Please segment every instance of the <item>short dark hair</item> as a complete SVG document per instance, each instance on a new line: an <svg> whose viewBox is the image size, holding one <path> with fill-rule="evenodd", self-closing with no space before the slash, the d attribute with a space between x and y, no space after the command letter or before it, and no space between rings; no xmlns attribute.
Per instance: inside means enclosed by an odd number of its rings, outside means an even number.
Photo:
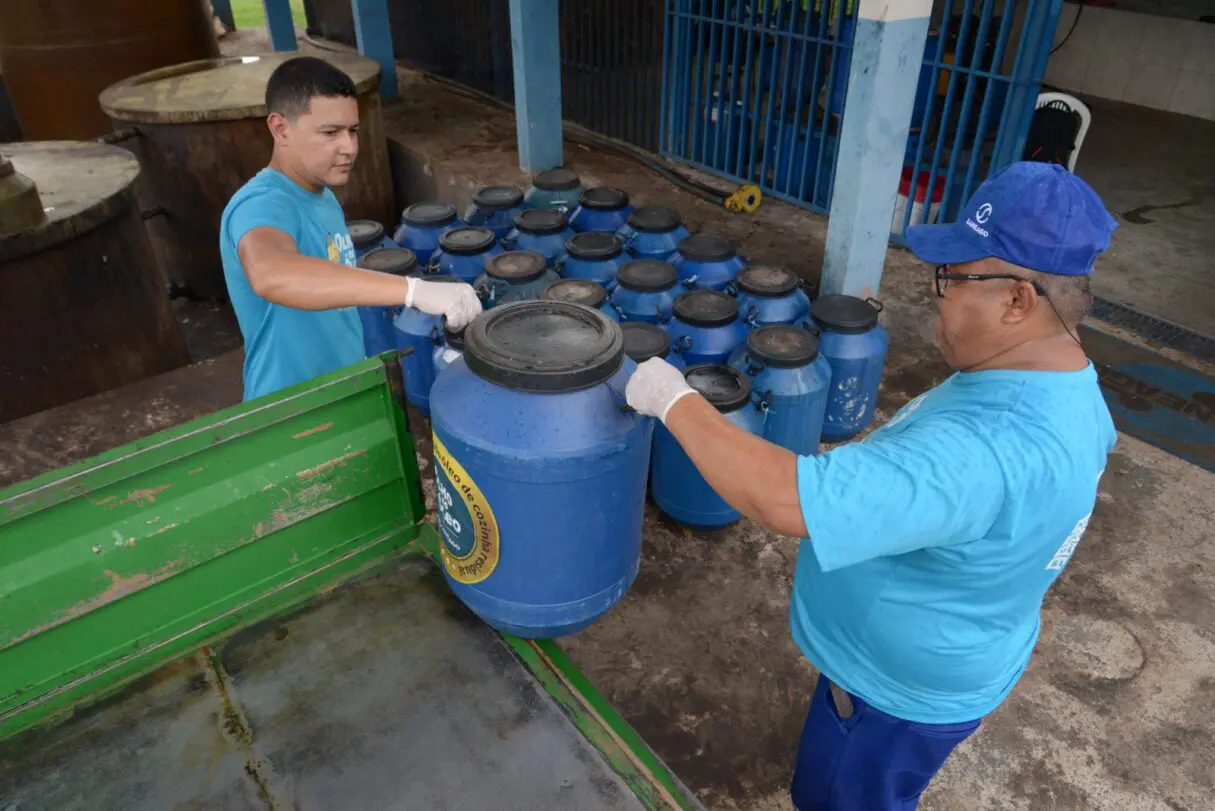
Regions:
<svg viewBox="0 0 1215 811"><path fill-rule="evenodd" d="M332 98L342 97L357 98L356 86L347 74L324 59L304 56L290 59L281 64L273 71L268 80L265 93L266 113L278 113L293 121L308 111L311 98L318 96Z"/></svg>

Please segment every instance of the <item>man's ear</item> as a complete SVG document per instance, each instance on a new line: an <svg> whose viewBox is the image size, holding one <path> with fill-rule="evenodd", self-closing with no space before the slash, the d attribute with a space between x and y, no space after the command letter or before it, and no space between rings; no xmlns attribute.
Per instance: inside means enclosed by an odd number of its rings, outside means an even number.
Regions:
<svg viewBox="0 0 1215 811"><path fill-rule="evenodd" d="M290 123L286 117L276 111L268 115L267 120L267 126L272 136L276 142L280 142L284 140L290 127Z"/></svg>
<svg viewBox="0 0 1215 811"><path fill-rule="evenodd" d="M1018 281L1010 285L1007 294L1007 301L1003 319L1004 323L1020 323L1030 318L1041 303L1039 295L1031 282L1027 281Z"/></svg>

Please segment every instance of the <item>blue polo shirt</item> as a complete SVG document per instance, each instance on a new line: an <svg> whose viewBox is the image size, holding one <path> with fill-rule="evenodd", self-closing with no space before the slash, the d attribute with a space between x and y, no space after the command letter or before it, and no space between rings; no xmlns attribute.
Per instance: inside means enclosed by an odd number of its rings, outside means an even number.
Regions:
<svg viewBox="0 0 1215 811"><path fill-rule="evenodd" d="M1037 639L1042 598L1071 557L1090 519L1101 474L1117 437L1092 365L1078 373L996 370L957 374L913 401L864 440L797 461L799 494L809 538L801 543L791 606L791 633L808 659L831 680L891 716L922 723L955 723L983 717L1003 701L1025 669Z"/></svg>
<svg viewBox="0 0 1215 811"><path fill-rule="evenodd" d="M226 284L245 344L244 379L244 399L248 401L365 359L361 323L355 307L321 311L305 311L272 303L254 293L236 250L241 238L253 228L271 227L291 236L301 254L349 266L356 265L355 251L339 201L329 188L317 194L303 188L279 171L266 167L234 194L221 216L220 247Z"/></svg>

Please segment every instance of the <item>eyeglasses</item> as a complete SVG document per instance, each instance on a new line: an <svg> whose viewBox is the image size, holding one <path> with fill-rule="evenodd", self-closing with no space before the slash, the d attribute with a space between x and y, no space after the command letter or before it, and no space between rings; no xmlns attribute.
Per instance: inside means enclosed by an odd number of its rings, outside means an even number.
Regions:
<svg viewBox="0 0 1215 811"><path fill-rule="evenodd" d="M1038 282L1011 274L976 274L947 272L948 265L940 265L935 267L935 286L937 295L943 298L949 281L978 281L1000 279L1026 282L1030 284L1038 295L1051 301L1045 290Z"/></svg>

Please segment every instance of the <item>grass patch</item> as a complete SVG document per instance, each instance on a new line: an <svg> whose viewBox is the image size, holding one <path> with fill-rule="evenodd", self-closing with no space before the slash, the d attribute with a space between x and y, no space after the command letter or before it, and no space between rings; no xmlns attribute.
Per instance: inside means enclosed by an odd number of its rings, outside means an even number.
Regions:
<svg viewBox="0 0 1215 811"><path fill-rule="evenodd" d="M266 22L264 7L261 0L231 0L231 4L234 20L238 30L265 26ZM303 5L303 0L289 0L294 24L301 28L306 26L306 18Z"/></svg>

